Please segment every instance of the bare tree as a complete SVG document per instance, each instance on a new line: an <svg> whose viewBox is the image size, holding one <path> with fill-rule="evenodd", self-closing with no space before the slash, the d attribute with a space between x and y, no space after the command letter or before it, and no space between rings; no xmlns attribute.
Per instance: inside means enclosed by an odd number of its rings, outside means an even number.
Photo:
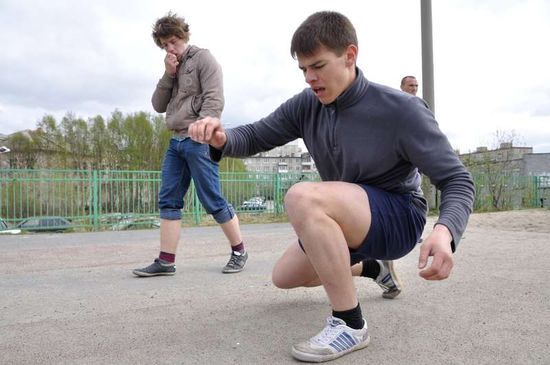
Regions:
<svg viewBox="0 0 550 365"><path fill-rule="evenodd" d="M513 175L518 175L521 165L523 155L528 148L516 148L524 143L522 137L514 130L508 131L498 130L494 133L492 143L493 149L482 148L475 152L469 154L463 158L463 162L470 171L476 175L476 208L483 208L484 204L483 197L489 196L491 209L499 210L509 208L511 203L512 196L511 191L512 187L510 183Z"/></svg>

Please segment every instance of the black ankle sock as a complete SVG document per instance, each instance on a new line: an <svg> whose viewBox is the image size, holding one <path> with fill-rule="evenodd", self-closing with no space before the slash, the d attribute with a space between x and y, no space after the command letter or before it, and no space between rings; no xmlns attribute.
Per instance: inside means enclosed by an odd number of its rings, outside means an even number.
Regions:
<svg viewBox="0 0 550 365"><path fill-rule="evenodd" d="M232 246L232 251L235 251L241 253L241 254L245 252L244 240L243 242L242 240L239 244Z"/></svg>
<svg viewBox="0 0 550 365"><path fill-rule="evenodd" d="M359 302L356 307L352 309L344 311L334 311L333 309L332 316L341 319L345 322L347 326L353 329L362 329L364 325L364 321L362 315L362 313Z"/></svg>
<svg viewBox="0 0 550 365"><path fill-rule="evenodd" d="M379 263L375 260L371 259L367 259L362 261L363 265L362 269L361 276L371 278L375 280L378 276L380 272L380 267Z"/></svg>

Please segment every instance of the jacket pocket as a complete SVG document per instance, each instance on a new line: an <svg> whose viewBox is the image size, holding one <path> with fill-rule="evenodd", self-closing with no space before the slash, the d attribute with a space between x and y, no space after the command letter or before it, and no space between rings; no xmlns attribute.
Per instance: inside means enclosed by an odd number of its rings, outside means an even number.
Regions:
<svg viewBox="0 0 550 365"><path fill-rule="evenodd" d="M194 115L198 117L202 108L203 100L201 95L195 95L192 97L191 104L191 108Z"/></svg>
<svg viewBox="0 0 550 365"><path fill-rule="evenodd" d="M185 65L185 68L180 72L178 81L180 88L180 92L184 90L186 94L198 94L200 91L200 82L195 65L191 64L189 65ZM191 63L191 58L185 62Z"/></svg>

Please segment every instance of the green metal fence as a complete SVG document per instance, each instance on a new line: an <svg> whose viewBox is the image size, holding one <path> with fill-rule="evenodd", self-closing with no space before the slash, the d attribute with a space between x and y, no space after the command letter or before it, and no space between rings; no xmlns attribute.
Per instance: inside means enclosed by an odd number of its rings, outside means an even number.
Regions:
<svg viewBox="0 0 550 365"><path fill-rule="evenodd" d="M71 220L71 230L88 230L121 229L154 227L159 225L157 199L160 183L160 171L68 170L44 170L0 169L0 217L11 227L15 227L29 219L61 217ZM268 173L229 172L220 174L220 182L223 194L240 215L258 215L263 214L280 215L284 214L283 197L290 186L300 181L319 180L318 174ZM190 224L200 224L211 219L200 204L193 183L184 200L183 221ZM63 227L49 226L36 228L31 230L63 230Z"/></svg>
<svg viewBox="0 0 550 365"><path fill-rule="evenodd" d="M46 170L0 169L0 218L10 227L15 227L33 217L32 224L36 223L38 217L62 217L68 219L72 230L95 230L155 227L159 225L157 199L160 183L160 171L66 170ZM286 173L220 172L220 181L223 194L241 216L262 216L269 215L280 216L284 214L283 198L289 187L298 182L319 180L318 174ZM550 204L550 177L494 176L474 175L476 190L475 210L480 211L538 207L544 204ZM200 204L192 184L184 200L183 223L198 225L211 220ZM61 230L65 227L45 226L35 230Z"/></svg>
<svg viewBox="0 0 550 365"><path fill-rule="evenodd" d="M479 211L506 210L539 207L543 207L549 203L550 199L550 177L544 176L531 176L501 175L473 174L476 191L476 197L474 205L474 210Z"/></svg>

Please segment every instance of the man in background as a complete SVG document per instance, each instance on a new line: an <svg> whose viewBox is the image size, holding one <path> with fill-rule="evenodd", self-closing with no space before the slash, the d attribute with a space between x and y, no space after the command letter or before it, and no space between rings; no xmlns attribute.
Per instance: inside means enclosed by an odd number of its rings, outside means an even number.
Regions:
<svg viewBox="0 0 550 365"><path fill-rule="evenodd" d="M412 95L416 96L416 95L418 91L418 83L417 79L413 76L406 76L402 78L400 87L402 91L403 91Z"/></svg>

